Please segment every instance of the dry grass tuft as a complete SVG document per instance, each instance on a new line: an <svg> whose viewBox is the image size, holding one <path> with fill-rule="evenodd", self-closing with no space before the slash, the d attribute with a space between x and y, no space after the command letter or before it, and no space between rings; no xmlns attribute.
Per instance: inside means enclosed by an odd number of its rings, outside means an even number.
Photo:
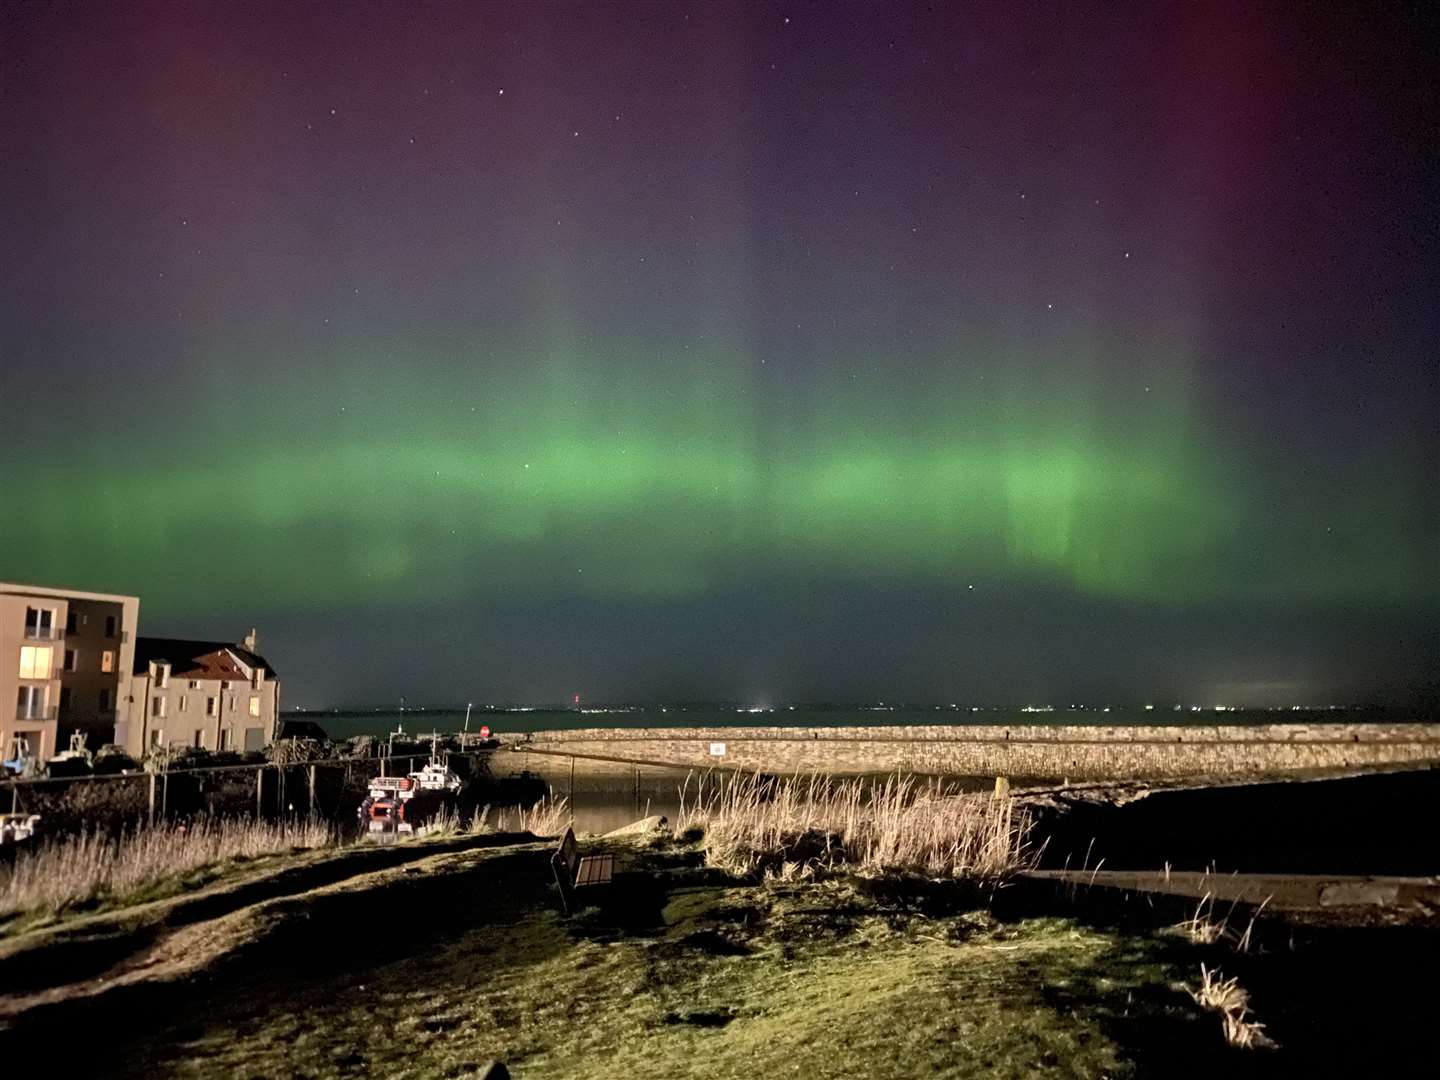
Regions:
<svg viewBox="0 0 1440 1080"><path fill-rule="evenodd" d="M336 842L336 832L325 822L269 823L243 819L202 819L189 825L171 824L127 830L113 836L95 830L45 842L35 849L18 852L11 867L0 869L0 918L26 913L57 914L73 907L130 896L165 879L179 876L225 861L327 846Z"/></svg>
<svg viewBox="0 0 1440 1080"><path fill-rule="evenodd" d="M1171 930L1185 937L1193 943L1209 946L1224 940L1229 940L1231 936L1228 926L1228 919L1215 920L1214 916L1212 895L1207 892L1197 906L1191 918L1175 925Z"/></svg>
<svg viewBox="0 0 1440 1080"><path fill-rule="evenodd" d="M573 815L567 797L554 798L553 793L541 799L529 808L517 807L500 810L497 815L496 830L502 832L527 832L539 837L561 836L573 823ZM488 805L484 814L488 818Z"/></svg>
<svg viewBox="0 0 1440 1080"><path fill-rule="evenodd" d="M1217 919L1215 915L1213 897L1208 891L1202 898L1190 919L1181 922L1170 928L1171 932L1185 937L1193 943L1208 946L1220 943L1227 944L1239 953L1248 953L1251 949L1255 924L1269 902L1269 896L1254 910L1244 932L1237 934L1230 926L1230 916L1234 911L1234 904L1225 917Z"/></svg>
<svg viewBox="0 0 1440 1080"><path fill-rule="evenodd" d="M1184 987L1195 1002L1203 1008L1221 1013L1223 1035L1230 1045L1246 1049L1275 1048L1277 1044L1264 1032L1265 1025L1250 1019L1249 998L1248 992L1240 986L1236 978L1224 979L1218 970L1209 970L1202 962L1200 986L1195 989Z"/></svg>
<svg viewBox="0 0 1440 1080"><path fill-rule="evenodd" d="M772 782L758 774L725 784L701 781L691 797L688 778L674 827L676 838L701 829L708 862L732 873L790 879L844 865L866 874L917 873L936 878L992 878L1007 875L1028 864L1028 820L1014 809L1011 797L952 793L937 782L920 784L909 778L893 777L876 787L820 775Z"/></svg>

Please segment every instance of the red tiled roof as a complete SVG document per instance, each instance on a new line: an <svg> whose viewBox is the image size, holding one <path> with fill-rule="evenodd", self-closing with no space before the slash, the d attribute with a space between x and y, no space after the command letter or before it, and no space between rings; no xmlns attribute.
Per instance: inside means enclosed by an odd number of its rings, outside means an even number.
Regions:
<svg viewBox="0 0 1440 1080"><path fill-rule="evenodd" d="M151 662L171 664L171 677L202 680L231 679L246 679L244 671L235 664L234 657L253 667L264 667L268 679L277 675L265 658L236 645L221 642L139 637L136 643L133 671L136 675L146 673Z"/></svg>

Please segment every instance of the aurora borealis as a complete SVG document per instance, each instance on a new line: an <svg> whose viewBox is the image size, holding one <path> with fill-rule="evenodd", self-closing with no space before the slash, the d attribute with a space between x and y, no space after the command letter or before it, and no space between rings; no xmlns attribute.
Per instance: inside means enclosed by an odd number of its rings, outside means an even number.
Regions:
<svg viewBox="0 0 1440 1080"><path fill-rule="evenodd" d="M259 6L5 4L0 222L8 245L0 304L0 425L5 436L0 578L139 593L147 633L223 635L256 623L294 703L688 695L1015 701L1041 695L1235 692L1263 705L1319 695L1402 698L1435 685L1440 592L1435 282L1435 20L1399 7L1358 18L1223 4L1047 7L788 4L392 4Z"/></svg>

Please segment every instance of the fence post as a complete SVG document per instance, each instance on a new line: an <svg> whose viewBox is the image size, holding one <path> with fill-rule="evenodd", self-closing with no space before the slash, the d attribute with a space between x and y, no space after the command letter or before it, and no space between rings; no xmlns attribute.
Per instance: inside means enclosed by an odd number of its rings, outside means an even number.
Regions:
<svg viewBox="0 0 1440 1080"><path fill-rule="evenodd" d="M263 784L264 766L258 766L256 772L256 806L255 810L257 823L262 818L263 810Z"/></svg>
<svg viewBox="0 0 1440 1080"><path fill-rule="evenodd" d="M149 775L148 800L148 822L150 826L154 826L156 802L156 788L157 780L156 773L152 771Z"/></svg>
<svg viewBox="0 0 1440 1080"><path fill-rule="evenodd" d="M316 765L312 763L309 767L309 812L312 819L318 816L318 806L316 794Z"/></svg>

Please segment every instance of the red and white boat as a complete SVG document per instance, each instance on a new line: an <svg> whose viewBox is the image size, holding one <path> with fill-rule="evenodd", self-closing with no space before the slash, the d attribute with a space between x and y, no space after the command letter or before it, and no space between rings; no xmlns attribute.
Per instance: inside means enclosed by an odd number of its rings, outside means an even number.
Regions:
<svg viewBox="0 0 1440 1080"><path fill-rule="evenodd" d="M363 827L372 832L414 832L416 828L430 822L438 815L456 806L463 783L437 751L438 737L432 737L432 751L430 761L420 769L402 777L382 775L371 779L368 794L359 807L359 816Z"/></svg>

